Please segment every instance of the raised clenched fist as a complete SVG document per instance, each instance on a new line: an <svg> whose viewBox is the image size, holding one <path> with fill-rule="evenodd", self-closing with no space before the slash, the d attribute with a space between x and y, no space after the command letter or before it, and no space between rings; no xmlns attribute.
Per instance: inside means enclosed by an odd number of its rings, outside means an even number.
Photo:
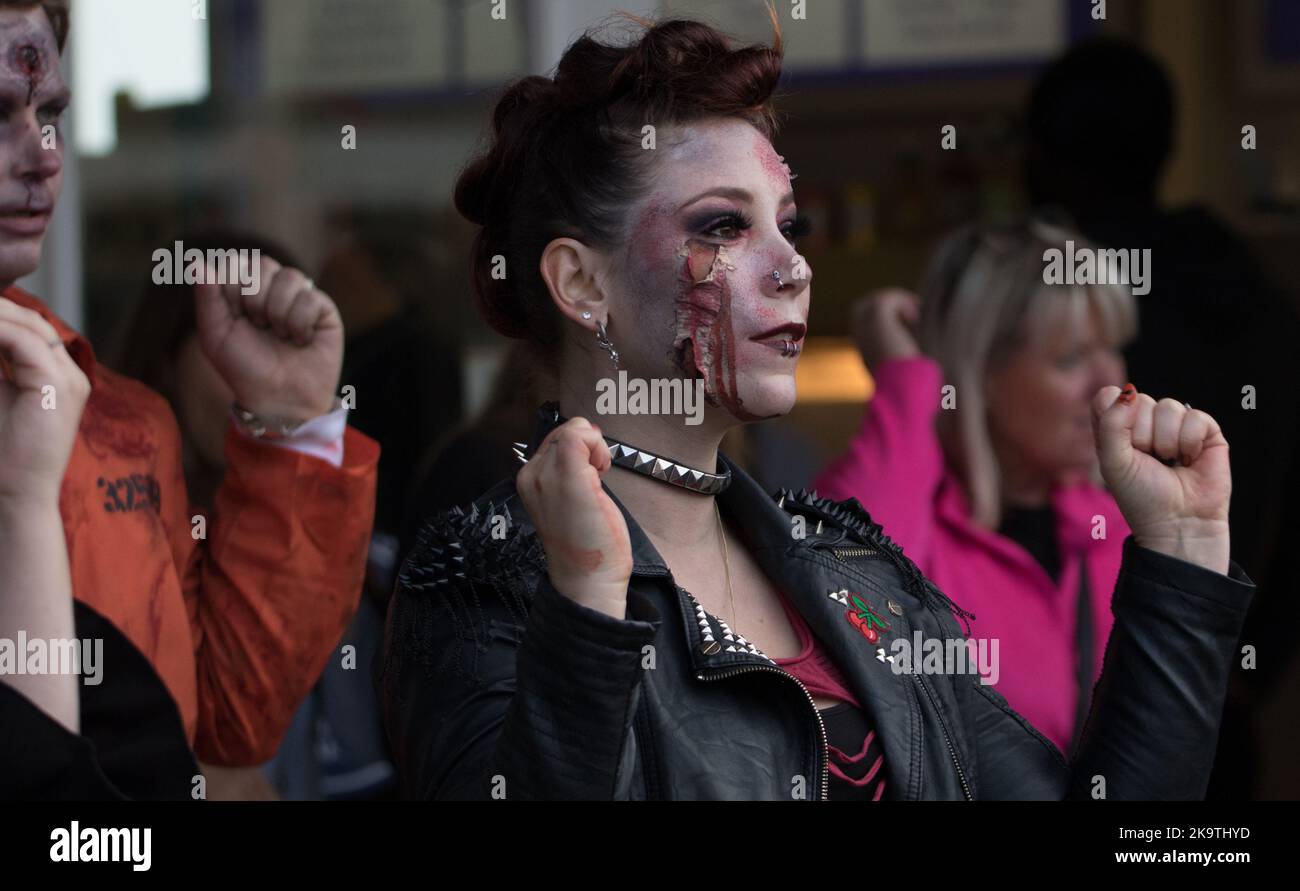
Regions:
<svg viewBox="0 0 1300 891"><path fill-rule="evenodd" d="M301 272L262 255L255 292L246 295L240 282L197 285L195 294L198 335L204 351L242 406L262 417L305 421L332 411L343 360L344 336L342 321L334 302Z"/></svg>
<svg viewBox="0 0 1300 891"><path fill-rule="evenodd" d="M1103 387L1093 399L1092 410L1101 472L1138 544L1222 573L1229 571L1229 540L1228 517L1231 483L1227 443L1216 420L1171 398L1157 401L1128 385L1123 390L1113 386Z"/></svg>
<svg viewBox="0 0 1300 891"><path fill-rule="evenodd" d="M598 429L583 417L575 417L552 430L517 476L516 487L546 552L549 579L557 591L575 601L622 620L625 616L627 588L633 566L628 528L622 513L602 487L601 479L612 465L609 449Z"/></svg>
<svg viewBox="0 0 1300 891"><path fill-rule="evenodd" d="M909 358L922 353L912 330L919 319L919 297L901 288L891 288L873 292L858 299L851 309L851 324L854 338L865 364L870 368L891 359Z"/></svg>

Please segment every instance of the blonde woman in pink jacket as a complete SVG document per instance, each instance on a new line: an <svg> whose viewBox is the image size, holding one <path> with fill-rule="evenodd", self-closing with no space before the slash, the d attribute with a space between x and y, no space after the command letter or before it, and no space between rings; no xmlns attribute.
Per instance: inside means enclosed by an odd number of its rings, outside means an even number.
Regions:
<svg viewBox="0 0 1300 891"><path fill-rule="evenodd" d="M1064 263L1092 248L1083 238L1040 221L1008 227L968 227L947 238L935 253L918 296L894 288L861 299L854 309L854 335L877 387L859 434L814 484L821 495L837 499L855 496L938 587L973 614L971 637L988 641L986 652L995 658L988 679L1032 723L1067 753L1087 711L1112 623L1110 602L1128 529L1113 498L1099 485L1089 403L1101 387L1126 383L1120 348L1136 331L1136 308L1130 287L1120 284L1047 284L1050 251L1060 250Z"/></svg>

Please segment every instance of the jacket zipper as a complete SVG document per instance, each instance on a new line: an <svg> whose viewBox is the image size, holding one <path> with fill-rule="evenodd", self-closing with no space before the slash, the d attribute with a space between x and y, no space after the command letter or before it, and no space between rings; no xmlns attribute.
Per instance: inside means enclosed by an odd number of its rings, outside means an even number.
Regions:
<svg viewBox="0 0 1300 891"><path fill-rule="evenodd" d="M850 559L877 556L881 553L876 549L872 548L858 547L842 548L832 547L830 549L834 556L843 563Z"/></svg>
<svg viewBox="0 0 1300 891"><path fill-rule="evenodd" d="M920 676L912 672L911 676L929 700L939 721L950 757L959 778L966 801L974 801L970 790L963 770L958 759L944 720L938 706L929 690L921 681Z"/></svg>
<svg viewBox="0 0 1300 891"><path fill-rule="evenodd" d="M787 678L797 684L812 708L818 724L821 747L821 775L820 800L828 800L829 768L829 746L823 719L813 697L802 682L796 677L775 666L750 665L711 674L697 674L697 679L703 681L714 681L753 671L770 671Z"/></svg>
<svg viewBox="0 0 1300 891"><path fill-rule="evenodd" d="M921 681L916 673L910 675L925 695L938 717L950 758L960 781L965 799L969 801L973 799L964 771L960 763L938 705L930 691ZM851 559L880 556L880 550L866 547L850 547L846 548L830 547L832 554L842 562L847 562Z"/></svg>

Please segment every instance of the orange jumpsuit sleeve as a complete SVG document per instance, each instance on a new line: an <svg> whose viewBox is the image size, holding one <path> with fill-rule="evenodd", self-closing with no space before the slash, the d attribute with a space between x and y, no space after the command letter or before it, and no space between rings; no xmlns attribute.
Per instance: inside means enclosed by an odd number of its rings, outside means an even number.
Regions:
<svg viewBox="0 0 1300 891"><path fill-rule="evenodd" d="M252 766L272 758L297 709L322 672L359 604L374 514L379 444L350 427L345 433L343 466L336 468L321 459L250 439L229 427L226 440L227 470L206 523L206 538L195 538L192 512L185 498L173 498L164 518L182 585L195 651L198 714L194 749L201 760L220 765ZM163 449L173 492L185 493L179 432L170 415L170 446Z"/></svg>

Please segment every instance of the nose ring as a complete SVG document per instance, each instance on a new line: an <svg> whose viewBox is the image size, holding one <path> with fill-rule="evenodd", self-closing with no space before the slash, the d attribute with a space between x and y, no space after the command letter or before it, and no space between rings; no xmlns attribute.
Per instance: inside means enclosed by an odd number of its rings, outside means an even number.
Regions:
<svg viewBox="0 0 1300 891"><path fill-rule="evenodd" d="M781 277L779 270L774 269L771 274L771 277L778 283L778 287L783 287L784 283Z"/></svg>

